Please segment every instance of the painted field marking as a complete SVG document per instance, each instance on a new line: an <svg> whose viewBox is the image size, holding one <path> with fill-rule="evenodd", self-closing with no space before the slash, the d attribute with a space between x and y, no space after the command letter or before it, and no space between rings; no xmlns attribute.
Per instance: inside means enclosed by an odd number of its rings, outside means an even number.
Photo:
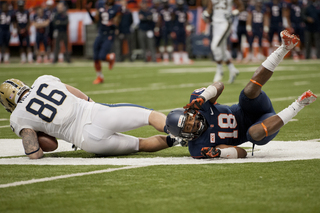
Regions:
<svg viewBox="0 0 320 213"><path fill-rule="evenodd" d="M5 126L0 126L0 128L7 128L11 126L9 125L3 125Z"/></svg>
<svg viewBox="0 0 320 213"><path fill-rule="evenodd" d="M111 168L103 170L99 170L87 172L77 173L73 174L63 175L51 177L42 178L38 179L33 179L25 181L21 181L5 184L0 184L0 188L5 188L23 185L25 185L42 182L46 182L60 179L64 179L74 177L76 177L88 175L105 173L122 170L133 169L135 168L146 167L146 165L141 166L141 165L139 166L129 166L118 168Z"/></svg>
<svg viewBox="0 0 320 213"><path fill-rule="evenodd" d="M91 91L85 91L84 93L88 95L107 94L121 93L134 92L147 91L145 90L155 91L173 89L192 88L203 87L203 86L212 84L212 82L204 82L200 83L189 83L173 85L164 85L156 87L151 86L145 87L128 88L114 89L105 90ZM309 79L320 78L320 73L316 73L318 74L314 74L294 75L284 76L274 77L269 80L270 81L278 81L289 80L300 79L298 80L305 79ZM237 80L237 83L246 83L250 80Z"/></svg>
<svg viewBox="0 0 320 213"><path fill-rule="evenodd" d="M0 119L0 121L8 121L10 119L3 118L5 119Z"/></svg>

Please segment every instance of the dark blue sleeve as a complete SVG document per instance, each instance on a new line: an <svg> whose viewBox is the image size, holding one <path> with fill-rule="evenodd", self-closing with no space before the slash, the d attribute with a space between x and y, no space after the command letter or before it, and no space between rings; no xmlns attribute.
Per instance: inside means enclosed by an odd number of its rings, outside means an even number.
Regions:
<svg viewBox="0 0 320 213"><path fill-rule="evenodd" d="M201 150L202 148L201 144L194 142L189 142L188 146L190 155L194 158L198 159L203 158L201 154Z"/></svg>

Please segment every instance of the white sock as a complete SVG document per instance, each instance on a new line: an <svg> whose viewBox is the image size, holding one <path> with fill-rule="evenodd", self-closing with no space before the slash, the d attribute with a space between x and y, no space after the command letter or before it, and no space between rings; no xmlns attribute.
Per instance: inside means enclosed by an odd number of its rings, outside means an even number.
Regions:
<svg viewBox="0 0 320 213"><path fill-rule="evenodd" d="M281 119L284 123L284 125L288 123L294 116L296 116L299 111L304 108L304 106L295 101L296 102L294 102L286 108L282 110L282 111L277 114Z"/></svg>
<svg viewBox="0 0 320 213"><path fill-rule="evenodd" d="M33 56L32 52L29 52L27 56L28 58L28 62L32 62L33 60Z"/></svg>
<svg viewBox="0 0 320 213"><path fill-rule="evenodd" d="M223 74L223 71L222 64L217 64L217 73Z"/></svg>
<svg viewBox="0 0 320 213"><path fill-rule="evenodd" d="M182 57L183 63L188 63L186 64L190 63L190 58L189 60L188 53L187 52L183 52L181 53Z"/></svg>
<svg viewBox="0 0 320 213"><path fill-rule="evenodd" d="M275 69L283 59L284 57L290 50L286 50L283 46L281 46L271 54L262 64L262 66L269 70L273 72Z"/></svg>
<svg viewBox="0 0 320 213"><path fill-rule="evenodd" d="M231 147L228 148L220 149L221 153L220 157L224 158L233 159L238 158L238 153L236 149L237 148Z"/></svg>
<svg viewBox="0 0 320 213"><path fill-rule="evenodd" d="M173 52L172 56L173 58L174 63L176 64L180 64L180 53L176 52Z"/></svg>
<svg viewBox="0 0 320 213"><path fill-rule="evenodd" d="M101 71L97 71L96 73L97 77L105 78L104 77L104 76L102 72Z"/></svg>
<svg viewBox="0 0 320 213"><path fill-rule="evenodd" d="M169 60L169 54L167 53L163 53L163 59L165 60Z"/></svg>
<svg viewBox="0 0 320 213"><path fill-rule="evenodd" d="M9 53L5 53L4 56L4 61L7 62L9 61L9 57L10 57Z"/></svg>
<svg viewBox="0 0 320 213"><path fill-rule="evenodd" d="M21 53L21 62L26 62L26 58L27 60L26 55L23 51L23 53Z"/></svg>

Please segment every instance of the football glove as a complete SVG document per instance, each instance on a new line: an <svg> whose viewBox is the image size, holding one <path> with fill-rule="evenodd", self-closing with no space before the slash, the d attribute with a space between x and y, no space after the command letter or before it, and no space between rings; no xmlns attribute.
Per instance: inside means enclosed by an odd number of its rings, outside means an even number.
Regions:
<svg viewBox="0 0 320 213"><path fill-rule="evenodd" d="M201 150L201 155L205 158L216 158L220 157L221 153L221 150L219 149L214 148L216 147L203 147Z"/></svg>
<svg viewBox="0 0 320 213"><path fill-rule="evenodd" d="M205 103L205 99L201 96L198 97L198 98L191 100L193 101L185 106L184 105L184 109L188 110L186 111L191 110L197 110L201 109L201 106Z"/></svg>

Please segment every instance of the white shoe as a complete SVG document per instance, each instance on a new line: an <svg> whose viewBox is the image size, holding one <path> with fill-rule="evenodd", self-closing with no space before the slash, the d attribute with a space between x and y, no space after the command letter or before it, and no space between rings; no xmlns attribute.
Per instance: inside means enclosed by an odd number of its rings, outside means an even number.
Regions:
<svg viewBox="0 0 320 213"><path fill-rule="evenodd" d="M305 106L310 104L314 102L316 100L317 96L313 94L310 90L309 90L305 92L295 101L301 105Z"/></svg>
<svg viewBox="0 0 320 213"><path fill-rule="evenodd" d="M282 43L281 47L282 45L286 50L290 50L292 49L297 45L300 40L297 36L293 34L291 35L287 30L283 30L280 34L282 42Z"/></svg>
<svg viewBox="0 0 320 213"><path fill-rule="evenodd" d="M239 70L235 68L230 70L229 71L229 83L231 84L235 81L236 77L239 73Z"/></svg>
<svg viewBox="0 0 320 213"><path fill-rule="evenodd" d="M213 82L215 82L213 83L217 82L221 81L223 77L223 73L217 72L215 75Z"/></svg>

